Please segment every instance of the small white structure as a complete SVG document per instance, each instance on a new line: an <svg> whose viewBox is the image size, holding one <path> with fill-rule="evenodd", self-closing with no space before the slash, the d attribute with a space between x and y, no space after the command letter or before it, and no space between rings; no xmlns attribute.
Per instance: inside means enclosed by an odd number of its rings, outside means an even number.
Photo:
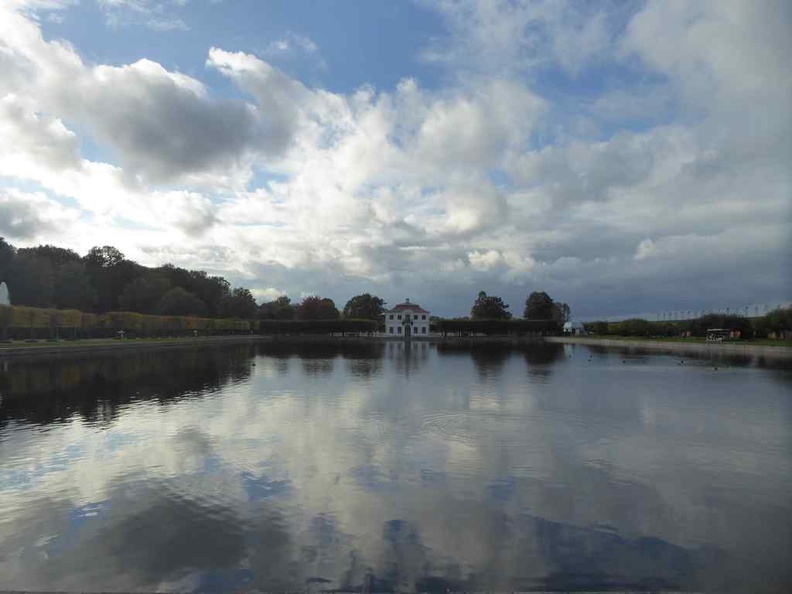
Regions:
<svg viewBox="0 0 792 594"><path fill-rule="evenodd" d="M563 326L563 333L566 335L585 335L586 331L584 326L581 322L577 321L567 321Z"/></svg>
<svg viewBox="0 0 792 594"><path fill-rule="evenodd" d="M390 337L395 337L408 338L414 336L428 336L429 332L429 311L422 308L417 304L412 303L407 298L405 302L397 305L392 309L385 312L385 332Z"/></svg>
<svg viewBox="0 0 792 594"><path fill-rule="evenodd" d="M6 283L2 282L0 285L0 305L10 305L9 292Z"/></svg>

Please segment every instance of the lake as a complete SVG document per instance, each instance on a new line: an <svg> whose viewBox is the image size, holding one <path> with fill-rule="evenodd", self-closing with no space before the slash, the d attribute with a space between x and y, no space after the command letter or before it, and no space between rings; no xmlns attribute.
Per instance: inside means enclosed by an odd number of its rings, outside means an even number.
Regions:
<svg viewBox="0 0 792 594"><path fill-rule="evenodd" d="M619 590L658 589L696 591L789 592L792 585L792 372L788 365L747 357L707 360L675 355L557 344L467 346L339 341L334 344L263 344L0 361L0 589L78 591L322 591Z"/></svg>

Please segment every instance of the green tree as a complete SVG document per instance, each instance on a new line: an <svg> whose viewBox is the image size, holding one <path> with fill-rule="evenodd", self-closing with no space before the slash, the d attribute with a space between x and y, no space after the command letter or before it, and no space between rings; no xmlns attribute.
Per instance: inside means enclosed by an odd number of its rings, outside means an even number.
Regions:
<svg viewBox="0 0 792 594"><path fill-rule="evenodd" d="M339 318L339 313L333 301L328 298L321 298L317 296L307 296L297 308L297 318L303 320L329 320Z"/></svg>
<svg viewBox="0 0 792 594"><path fill-rule="evenodd" d="M207 311L206 304L195 295L187 291L181 287L175 287L166 293L159 301L156 308L159 315L182 316L205 316Z"/></svg>
<svg viewBox="0 0 792 594"><path fill-rule="evenodd" d="M295 306L291 304L290 298L284 295L273 301L264 303L260 306L258 315L259 319L268 320L294 320L296 313Z"/></svg>
<svg viewBox="0 0 792 594"><path fill-rule="evenodd" d="M57 270L55 277L55 306L61 309L75 309L83 311L90 311L94 308L97 298L97 294L85 270L85 266L80 261L73 261L61 265Z"/></svg>
<svg viewBox="0 0 792 594"><path fill-rule="evenodd" d="M251 292L245 288L238 287L233 289L230 294L224 300L222 307L222 312L224 316L233 318L244 319L251 319L255 318L258 310L258 306Z"/></svg>
<svg viewBox="0 0 792 594"><path fill-rule="evenodd" d="M369 293L365 293L360 295L355 296L348 301L344 307L342 315L346 318L380 320L382 315L385 311L385 301L377 296L373 296Z"/></svg>
<svg viewBox="0 0 792 594"><path fill-rule="evenodd" d="M511 319L512 315L508 310L510 305L504 304L501 298L496 296L489 296L482 290L475 301L471 310L470 317L473 319Z"/></svg>
<svg viewBox="0 0 792 594"><path fill-rule="evenodd" d="M161 274L154 271L128 282L118 299L118 308L123 311L128 311L146 313L154 313L160 300L172 287L170 282Z"/></svg>
<svg viewBox="0 0 792 594"><path fill-rule="evenodd" d="M81 258L79 254L73 250L59 247L47 244L38 246L33 248L24 248L19 250L20 253L30 253L40 258L48 260L55 268L67 264L80 262Z"/></svg>
<svg viewBox="0 0 792 594"><path fill-rule="evenodd" d="M12 262L16 252L16 248L12 245L6 242L5 239L0 237L0 282L7 281L7 279L11 263Z"/></svg>
<svg viewBox="0 0 792 594"><path fill-rule="evenodd" d="M116 310L118 306L118 300L126 285L142 274L146 269L138 264L124 258L123 253L111 246L93 247L84 258L86 270L97 293L97 300L96 311L103 312Z"/></svg>
<svg viewBox="0 0 792 594"><path fill-rule="evenodd" d="M10 299L13 305L23 305L46 308L54 306L54 273L53 266L45 259L41 259L30 253L23 253L15 256L11 264L8 276L8 286Z"/></svg>
<svg viewBox="0 0 792 594"><path fill-rule="evenodd" d="M101 247L95 246L88 252L84 258L86 265L92 268L111 268L125 260L124 254L119 250L112 246L103 246Z"/></svg>
<svg viewBox="0 0 792 594"><path fill-rule="evenodd" d="M225 278L218 276L210 276L206 272L191 270L189 274L187 289L195 294L205 302L210 316L216 316L220 315L225 299L231 294L230 284Z"/></svg>
<svg viewBox="0 0 792 594"><path fill-rule="evenodd" d="M546 292L533 292L527 297L523 318L530 320L549 320L553 319L553 301Z"/></svg>

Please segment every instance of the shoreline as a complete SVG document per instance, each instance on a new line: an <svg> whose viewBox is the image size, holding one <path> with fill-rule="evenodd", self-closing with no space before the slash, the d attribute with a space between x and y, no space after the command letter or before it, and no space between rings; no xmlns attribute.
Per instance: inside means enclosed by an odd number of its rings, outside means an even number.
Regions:
<svg viewBox="0 0 792 594"><path fill-rule="evenodd" d="M279 342L287 344L304 343L324 344L331 343L423 343L480 346L489 345L515 345L538 344L542 342L558 344L572 344L638 350L646 350L695 354L702 356L715 357L722 355L750 355L792 360L792 348L784 346L758 345L754 344L693 343L656 340L628 340L612 338L570 337L537 337L481 336L467 337L434 335L423 337L413 337L410 341L385 335L361 336L299 335L255 335L244 335L167 338L119 339L109 338L72 341L25 343L0 343L0 360L63 354L81 354L95 352L132 351L136 350L214 346Z"/></svg>
<svg viewBox="0 0 792 594"><path fill-rule="evenodd" d="M52 342L45 341L33 344L24 342L26 346L10 344L9 346L0 344L0 360L7 358L17 358L61 354L78 354L94 352L129 351L133 350L171 348L253 343L259 336L240 335L238 336L222 336L146 339L118 339L110 338Z"/></svg>
<svg viewBox="0 0 792 594"><path fill-rule="evenodd" d="M746 343L699 343L653 340L626 340L614 338L564 337L545 337L546 342L561 344L571 344L620 348L627 349L637 349L695 354L713 357L721 355L741 355L764 356L792 360L792 348L784 346L761 345Z"/></svg>
<svg viewBox="0 0 792 594"><path fill-rule="evenodd" d="M413 337L409 340L381 334L368 336L312 335L267 335L254 334L248 335L160 338L127 338L123 339L109 338L51 341L0 343L0 360L53 355L95 353L153 349L217 346L238 344L275 343L293 344L298 343L326 344L355 343L413 343L484 345L488 344L511 345L538 344L542 342L542 337L511 337L505 336L483 337L465 337L436 335Z"/></svg>

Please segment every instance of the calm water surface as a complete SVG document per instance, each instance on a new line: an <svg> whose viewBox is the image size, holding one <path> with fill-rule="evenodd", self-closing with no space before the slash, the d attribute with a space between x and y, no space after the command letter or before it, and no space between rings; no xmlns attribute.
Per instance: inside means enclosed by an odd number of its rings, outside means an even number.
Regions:
<svg viewBox="0 0 792 594"><path fill-rule="evenodd" d="M390 343L362 345L246 346L0 362L0 589L79 591L357 590L378 591L650 589L757 592L788 592L792 586L792 371L758 360L697 361L675 356L553 345L511 350L494 346L472 349Z"/></svg>

